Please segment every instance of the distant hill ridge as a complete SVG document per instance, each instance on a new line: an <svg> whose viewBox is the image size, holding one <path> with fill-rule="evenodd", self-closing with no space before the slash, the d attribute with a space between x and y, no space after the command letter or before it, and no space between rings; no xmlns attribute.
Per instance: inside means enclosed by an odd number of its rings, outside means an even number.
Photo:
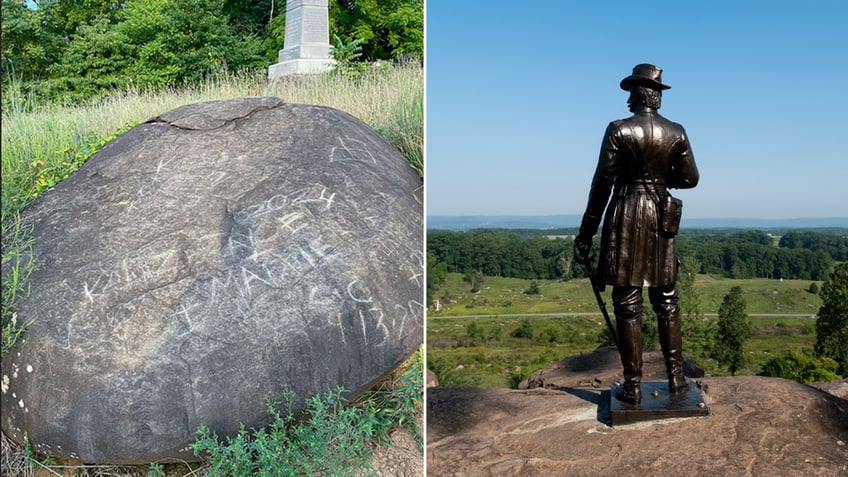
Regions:
<svg viewBox="0 0 848 477"><path fill-rule="evenodd" d="M481 215L461 216L427 215L427 230L453 230L457 231L484 228L525 229L545 229L579 227L583 216L575 214L526 216L514 215L492 216ZM797 218L775 219L739 218L683 218L681 228L719 228L764 229L819 228L848 228L848 217L833 217L829 218Z"/></svg>

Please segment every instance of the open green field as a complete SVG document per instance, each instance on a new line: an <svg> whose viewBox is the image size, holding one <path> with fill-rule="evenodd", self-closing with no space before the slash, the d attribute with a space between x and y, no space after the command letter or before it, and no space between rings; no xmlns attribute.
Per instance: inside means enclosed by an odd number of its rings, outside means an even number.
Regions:
<svg viewBox="0 0 848 477"><path fill-rule="evenodd" d="M524 293L530 286L531 280L496 277L488 277L478 293L470 293L470 283L463 281L461 274L448 274L446 281L428 300L431 307L428 312L428 317L482 315L497 315L523 313L598 313L598 307L587 278L567 281L537 280L540 292L537 296ZM799 316L811 317L816 314L821 304L819 296L808 291L812 281L796 280L749 279L740 280L699 275L696 279L696 288L701 300L701 312L708 314L716 314L723 298L733 286L742 286L748 314L795 314ZM438 312L432 308L433 299L438 299L441 307ZM608 288L605 298L606 302L611 302Z"/></svg>
<svg viewBox="0 0 848 477"><path fill-rule="evenodd" d="M440 300L441 310L437 312L430 308L427 323L427 365L435 371L442 385L464 385L511 387L533 372L568 356L593 351L601 342L599 336L605 328L588 280L556 281L537 280L540 293L536 295L525 294L533 281L491 277L482 285L479 293L471 293L469 284L458 274L451 274L432 298ZM820 297L808 291L811 281L758 279L740 280L700 276L695 280L703 312L708 322L714 322L723 297L734 285L742 287L754 333L744 346L748 362L737 374L758 374L765 362L788 351L812 347L815 341L814 316L821 305ZM709 357L709 349L713 336L690 336L684 338L684 351L690 351L707 373L713 375L730 374ZM525 320L531 324L522 336L515 336ZM604 297L611 313L611 300L608 289ZM714 327L708 327L707 335L714 333ZM684 333L688 318L684 317Z"/></svg>

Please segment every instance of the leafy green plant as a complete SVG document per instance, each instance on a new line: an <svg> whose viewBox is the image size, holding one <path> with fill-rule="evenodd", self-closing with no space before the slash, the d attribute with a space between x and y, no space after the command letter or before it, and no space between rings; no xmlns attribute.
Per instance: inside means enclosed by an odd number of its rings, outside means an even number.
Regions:
<svg viewBox="0 0 848 477"><path fill-rule="evenodd" d="M165 471L163 466L159 463L150 463L148 471L148 477L165 477Z"/></svg>
<svg viewBox="0 0 848 477"><path fill-rule="evenodd" d="M80 145L75 147L69 147L60 152L60 160L47 164L44 160L36 159L29 163L30 175L33 179L31 198L36 198L47 190L68 177L75 172L95 153L108 143L136 125L132 123L127 123L102 138L93 133L89 133L80 141Z"/></svg>
<svg viewBox="0 0 848 477"><path fill-rule="evenodd" d="M301 413L294 412L293 405L295 397L291 391L284 392L281 402L271 401L267 402L267 411L272 421L268 427L248 431L243 426L235 436L219 439L216 433L205 426L200 427L192 447L195 454L207 459L209 477L222 476L260 475L269 476L312 475L343 476L350 475L351 469L368 467L374 442L385 444L390 442L389 431L400 425L410 430L421 446L422 440L415 415L422 403L423 375L423 346L406 364L404 369L393 383L383 385L365 394L356 405L350 405L344 397L346 391L340 387L306 399L305 410Z"/></svg>
<svg viewBox="0 0 848 477"><path fill-rule="evenodd" d="M816 336L815 350L819 357L831 358L839 364L839 373L848 377L848 262L844 262L835 266L829 277L823 284L820 291L822 299L822 305L819 309L815 324Z"/></svg>
<svg viewBox="0 0 848 477"><path fill-rule="evenodd" d="M456 369L456 365L451 362L451 360L444 358L433 358L433 353L428 353L428 368L435 373L439 385L444 387L465 385L468 383L464 381L462 374Z"/></svg>
<svg viewBox="0 0 848 477"><path fill-rule="evenodd" d="M819 381L830 381L840 379L837 374L838 364L835 360L827 357L817 357L810 349L804 349L800 351L790 350L781 356L773 358L764 364L761 375L791 379L804 384Z"/></svg>
<svg viewBox="0 0 848 477"><path fill-rule="evenodd" d="M524 292L525 294L530 295L538 295L541 293L539 284L536 280L532 281L528 287Z"/></svg>
<svg viewBox="0 0 848 477"><path fill-rule="evenodd" d="M529 319L525 319L521 322L520 326L511 333L511 336L517 338L526 338L531 339L533 336L533 326Z"/></svg>
<svg viewBox="0 0 848 477"><path fill-rule="evenodd" d="M326 475L337 476L346 475L346 469L357 468L367 465L371 453L368 443L374 434L373 426L363 408L345 407L344 388L337 388L322 395L314 396L306 400L306 419L298 421L292 407L294 396L289 390L284 394L282 402L268 401L267 411L272 420L270 426L249 432L243 426L235 437L228 437L221 443L216 433L204 425L197 430L197 440L191 445L195 455L206 458L209 465L207 476L254 475L280 476L291 475L313 475L320 472Z"/></svg>
<svg viewBox="0 0 848 477"><path fill-rule="evenodd" d="M335 71L342 75L352 75L362 73L366 65L358 60L362 54L362 39L356 38L350 41L346 41L337 35L334 35L335 43L330 52L331 56L336 62Z"/></svg>
<svg viewBox="0 0 848 477"><path fill-rule="evenodd" d="M51 457L47 456L42 459L39 459L36 453L33 449L26 432L24 432L24 441L23 450L26 459L31 468L35 469L40 467L49 471L51 466L55 465L55 461Z"/></svg>
<svg viewBox="0 0 848 477"><path fill-rule="evenodd" d="M419 446L423 446L423 440L417 417L423 402L424 350L423 345L406 363L405 368L394 381L380 387L368 397L374 401L378 410L388 418L387 423L392 427L404 427L412 434Z"/></svg>
<svg viewBox="0 0 848 477"><path fill-rule="evenodd" d="M476 340L482 338L483 334L483 329L474 321L470 321L466 326L466 333L471 340Z"/></svg>
<svg viewBox="0 0 848 477"><path fill-rule="evenodd" d="M521 370L521 367L517 367L509 374L508 381L508 387L511 389L518 389L519 386L524 379L524 375Z"/></svg>
<svg viewBox="0 0 848 477"><path fill-rule="evenodd" d="M659 348L660 344L659 341L658 318L652 307L649 304L648 306L644 306L642 316L641 322L642 340L644 348Z"/></svg>

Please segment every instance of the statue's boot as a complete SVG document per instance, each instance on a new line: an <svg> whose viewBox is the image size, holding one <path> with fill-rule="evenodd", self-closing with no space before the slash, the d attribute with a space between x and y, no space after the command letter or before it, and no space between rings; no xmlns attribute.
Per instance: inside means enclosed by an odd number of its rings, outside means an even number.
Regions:
<svg viewBox="0 0 848 477"><path fill-rule="evenodd" d="M631 404L638 404L641 400L642 353L641 311L624 313L617 310L616 315L618 346L623 367L624 381L623 385L616 390L615 397L621 401Z"/></svg>
<svg viewBox="0 0 848 477"><path fill-rule="evenodd" d="M680 319L680 312L677 289L665 291L667 292L652 293L652 299L653 308L658 318L658 324L659 338L667 371L670 394L676 394L688 391L689 384L685 379L683 372L682 337Z"/></svg>

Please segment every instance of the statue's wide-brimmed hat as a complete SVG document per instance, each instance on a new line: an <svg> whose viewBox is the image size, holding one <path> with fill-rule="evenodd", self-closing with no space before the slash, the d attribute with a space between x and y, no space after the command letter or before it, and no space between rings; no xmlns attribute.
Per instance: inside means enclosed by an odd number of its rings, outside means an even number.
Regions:
<svg viewBox="0 0 848 477"><path fill-rule="evenodd" d="M670 89L670 86L663 84L661 79L662 69L656 66L649 64L639 64L634 67L632 74L621 81L620 86L623 90L628 91L634 86L643 86L657 90L663 90Z"/></svg>

